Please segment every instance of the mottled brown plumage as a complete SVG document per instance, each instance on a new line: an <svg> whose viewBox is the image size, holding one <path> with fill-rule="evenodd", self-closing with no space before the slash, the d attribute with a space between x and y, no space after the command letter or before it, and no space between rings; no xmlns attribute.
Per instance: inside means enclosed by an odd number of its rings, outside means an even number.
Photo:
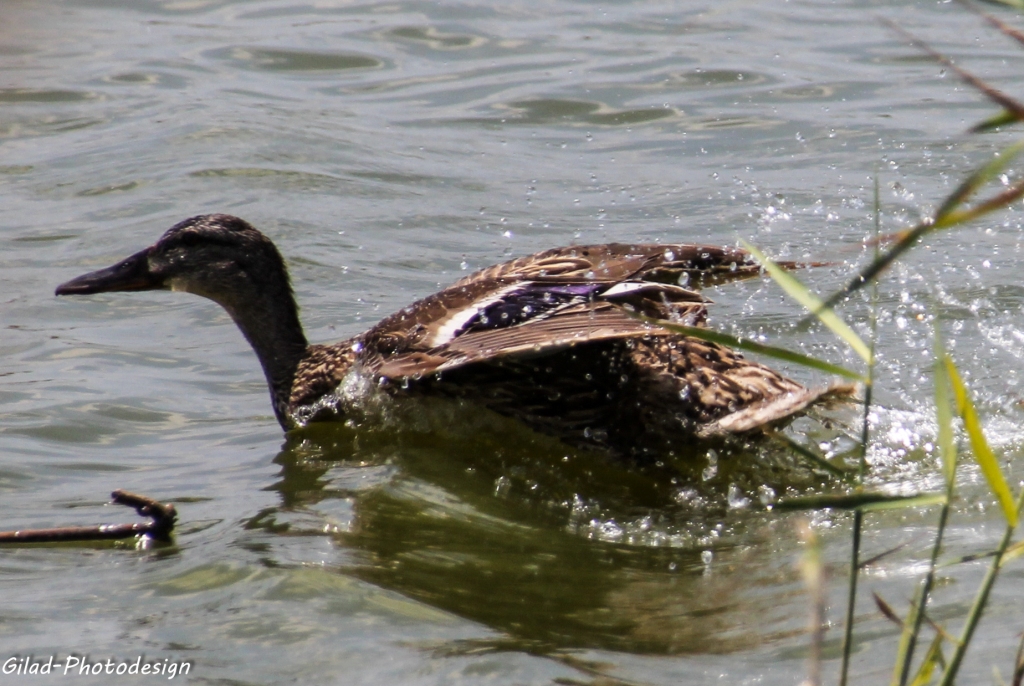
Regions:
<svg viewBox="0 0 1024 686"><path fill-rule="evenodd" d="M478 271L388 317L364 333L332 345L309 345L302 331L284 263L272 242L243 220L227 215L206 215L188 219L169 230L156 244L109 268L80 277L58 287L57 295L166 288L196 293L217 301L230 313L255 350L264 368L278 420L285 429L346 416L373 394L434 394L469 399L573 444L598 446L633 456L654 446L757 431L790 418L836 389L809 389L727 348L671 332L651 319L703 325L707 299L682 285L716 283L757 274L758 267L744 250L702 246L613 244L556 248Z"/></svg>

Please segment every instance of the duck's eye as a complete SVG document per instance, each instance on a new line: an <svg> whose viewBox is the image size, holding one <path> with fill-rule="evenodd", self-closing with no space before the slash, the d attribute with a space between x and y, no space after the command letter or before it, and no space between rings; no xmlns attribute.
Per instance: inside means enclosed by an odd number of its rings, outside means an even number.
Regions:
<svg viewBox="0 0 1024 686"><path fill-rule="evenodd" d="M202 241L202 237L198 233L189 231L184 233L179 236L178 241L179 245L190 247L198 244Z"/></svg>

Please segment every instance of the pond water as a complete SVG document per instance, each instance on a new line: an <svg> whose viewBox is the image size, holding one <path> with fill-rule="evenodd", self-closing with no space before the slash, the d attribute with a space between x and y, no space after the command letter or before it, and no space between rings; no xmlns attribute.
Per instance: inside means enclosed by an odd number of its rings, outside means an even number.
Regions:
<svg viewBox="0 0 1024 686"><path fill-rule="evenodd" d="M408 2L296 2L292 0L44 0L5 3L0 13L0 289L0 529L126 521L131 513L104 506L109 491L121 487L178 504L181 521L175 546L138 551L129 546L20 547L0 550L0 656L191 662L190 683L489 684L632 684L797 683L806 675L808 602L798 569L797 515L763 511L761 495L839 488L807 470L741 466L721 456L706 480L680 480L669 465L638 470L566 446L473 408L440 403L415 407L377 426L319 428L282 437L255 357L224 311L207 301L174 293L126 293L56 300L56 284L134 253L185 216L217 211L241 215L269 234L286 257L311 341L344 338L472 269L560 244L611 241L756 243L776 256L836 263L801 275L821 293L843 284L873 230L873 176L880 178L884 231L898 230L927 213L972 169L1014 139L1014 133L964 134L995 108L878 22L892 19L1009 93L1024 94L1020 48L961 6L945 2ZM930 240L882 281L874 481L904 491L937 488L930 381L932 314L937 311L1001 459L1017 484L1023 463L1020 392L1024 323L1019 213L1007 212ZM924 509L868 516L865 555L904 546L866 570L858 609L854 684L887 680L898 631L874 610L872 590L902 609L925 565L938 512ZM712 326L855 366L858 360L818 327L795 327L802 310L765 280L712 288ZM1024 575L1019 564L1007 566L964 668L964 683L1010 672L1022 621ZM838 666L851 517L840 513L811 516L830 573L824 672L832 682ZM949 534L948 556L994 548L1004 525L980 475L967 466ZM982 561L945 569L931 615L957 629L987 566ZM862 333L867 331L868 308L858 296L842 311ZM785 368L802 382L821 382L811 371ZM815 440L821 431L807 421L793 428Z"/></svg>

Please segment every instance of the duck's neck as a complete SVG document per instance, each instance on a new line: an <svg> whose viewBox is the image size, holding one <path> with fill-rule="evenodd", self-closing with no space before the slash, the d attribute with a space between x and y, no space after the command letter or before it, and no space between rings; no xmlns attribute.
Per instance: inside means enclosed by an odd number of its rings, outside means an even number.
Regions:
<svg viewBox="0 0 1024 686"><path fill-rule="evenodd" d="M291 425L288 415L289 403L298 366L307 352L308 344L298 317L298 309L293 297L288 292L287 297L259 298L231 305L223 304L254 350L262 366L270 391L276 417L283 428L288 429Z"/></svg>

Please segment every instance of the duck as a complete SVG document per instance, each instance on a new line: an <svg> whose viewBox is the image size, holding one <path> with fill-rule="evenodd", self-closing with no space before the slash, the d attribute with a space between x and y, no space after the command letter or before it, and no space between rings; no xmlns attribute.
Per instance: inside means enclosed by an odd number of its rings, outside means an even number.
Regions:
<svg viewBox="0 0 1024 686"><path fill-rule="evenodd" d="M275 416L286 433L316 422L346 420L370 394L385 397L434 395L460 399L514 419L570 445L597 448L635 458L668 445L759 434L795 418L822 401L848 392L838 384L809 388L725 346L674 332L667 323L705 327L709 300L695 288L757 275L761 268L746 250L705 245L612 243L554 248L481 269L383 319L370 329L337 343L311 344L306 339L285 261L271 240L245 220L228 214L205 214L180 221L150 246L111 266L72 279L55 288L57 296L152 290L184 291L213 300L225 309L255 351L267 380ZM790 269L806 265L783 262Z"/></svg>

